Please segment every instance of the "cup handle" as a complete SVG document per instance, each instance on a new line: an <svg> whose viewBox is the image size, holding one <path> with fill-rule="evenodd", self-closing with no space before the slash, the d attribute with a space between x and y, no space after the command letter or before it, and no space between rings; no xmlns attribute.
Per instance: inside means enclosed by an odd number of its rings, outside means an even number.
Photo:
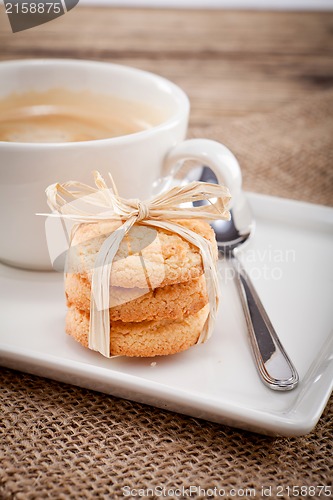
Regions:
<svg viewBox="0 0 333 500"><path fill-rule="evenodd" d="M187 160L194 160L199 161L202 165L210 167L216 176L219 183L228 187L232 197L230 207L234 205L241 192L242 178L240 167L237 160L231 151L224 145L215 141L206 139L190 139L182 142L173 147L168 154L163 165L162 176L171 178L175 182L181 183L193 168L193 166L188 167L183 163Z"/></svg>

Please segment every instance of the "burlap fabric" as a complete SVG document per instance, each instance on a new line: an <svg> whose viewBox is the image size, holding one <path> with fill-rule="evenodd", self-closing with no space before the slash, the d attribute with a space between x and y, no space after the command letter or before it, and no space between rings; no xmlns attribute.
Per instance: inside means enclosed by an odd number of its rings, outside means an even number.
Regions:
<svg viewBox="0 0 333 500"><path fill-rule="evenodd" d="M277 487L332 485L333 458L332 451L333 399L331 399L315 430L307 436L296 438L278 438L266 437L183 416L37 377L5 369L1 373L1 430L1 499L46 499L123 498L124 493L140 494L140 488L157 488L155 498L160 490L173 499L172 489L193 485L205 489L217 487L237 498L246 497L263 498L262 486L270 498L289 498L287 489L277 491ZM333 110L332 92L323 92L301 105L283 108L272 115L265 115L223 123L219 129L191 130L192 136L204 136L220 140L229 146L238 156L243 170L245 188L249 190L330 205L333 199L332 164ZM309 489L295 498L320 498Z"/></svg>
<svg viewBox="0 0 333 500"><path fill-rule="evenodd" d="M243 174L245 190L263 193L270 195L301 200L318 204L333 205L333 90L327 90L316 94L302 105L296 104L282 107L279 111L265 115L259 114L244 120L240 118L223 122L219 128L215 127L192 131L192 136L201 137L204 131L206 137L221 141L232 150L239 160Z"/></svg>

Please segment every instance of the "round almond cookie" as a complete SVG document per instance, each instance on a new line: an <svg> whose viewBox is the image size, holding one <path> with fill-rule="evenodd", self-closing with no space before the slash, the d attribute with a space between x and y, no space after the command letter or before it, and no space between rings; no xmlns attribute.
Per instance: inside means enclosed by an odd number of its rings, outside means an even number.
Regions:
<svg viewBox="0 0 333 500"><path fill-rule="evenodd" d="M197 312L207 304L208 298L206 290L205 277L201 275L199 278L186 282L174 285L168 285L151 291L141 288L132 288L110 287L110 316L111 320L116 321L131 322L154 321L165 319L177 320ZM90 310L91 283L86 279L84 279L77 274L67 274L65 278L65 291L68 305L73 305L77 308L89 312Z"/></svg>
<svg viewBox="0 0 333 500"><path fill-rule="evenodd" d="M172 232L139 224L135 224L122 241L113 262L111 272L111 286L130 288L146 288L151 290L168 285L176 284L192 280L203 274L202 258L199 249L178 235ZM97 223L81 224L77 229L74 234L68 256L66 269L68 273L79 274L82 278L91 282L92 275L97 255L105 239L121 225L118 221L102 221ZM217 248L214 231L207 222L199 220L179 220L173 221L199 234L209 241L212 245L214 255L217 260Z"/></svg>
<svg viewBox="0 0 333 500"><path fill-rule="evenodd" d="M194 345L197 341L207 318L209 310L208 304L198 312L179 321L161 320L163 321L146 321L139 323L111 322L110 341L110 351L112 355L120 355L134 357L147 357L174 354L185 350ZM72 306L67 310L66 323L66 332L85 347L88 347L89 318L89 314Z"/></svg>

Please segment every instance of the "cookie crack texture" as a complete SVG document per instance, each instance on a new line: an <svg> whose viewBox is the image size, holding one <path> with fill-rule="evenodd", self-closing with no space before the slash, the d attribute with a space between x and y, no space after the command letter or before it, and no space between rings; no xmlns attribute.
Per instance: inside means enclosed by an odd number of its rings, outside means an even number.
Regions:
<svg viewBox="0 0 333 500"><path fill-rule="evenodd" d="M112 355L121 355L134 357L148 357L160 355L168 355L177 353L187 349L195 344L207 318L209 310L209 305L206 305L195 314L188 316L185 320L175 321L167 320L136 323L111 322L110 347L110 351ZM88 348L89 314L70 305L66 318L66 332L83 345Z"/></svg>
<svg viewBox="0 0 333 500"><path fill-rule="evenodd" d="M189 243L179 236L161 229L156 230L143 225L135 225L130 231L127 238L122 241L113 263L111 273L111 286L130 288L154 288L185 282L197 278L203 273L202 259L198 248ZM108 235L120 226L118 222L104 222L83 225L76 231L69 255L67 272L80 274L81 278L91 280L96 258L101 245ZM200 234L213 244L213 251L217 259L217 251L214 232L208 223L203 221L181 220L176 222Z"/></svg>

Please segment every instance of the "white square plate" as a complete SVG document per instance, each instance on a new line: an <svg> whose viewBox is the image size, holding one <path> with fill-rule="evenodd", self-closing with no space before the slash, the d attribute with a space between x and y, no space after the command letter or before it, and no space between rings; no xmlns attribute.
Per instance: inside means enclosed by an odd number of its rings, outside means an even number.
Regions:
<svg viewBox="0 0 333 500"><path fill-rule="evenodd" d="M253 361L241 307L229 269L225 263L219 262L222 296L214 336L205 344L196 346L183 353L167 357L132 359L121 357L107 359L95 352L85 349L64 333L65 304L62 275L55 273L37 273L15 269L0 265L1 323L0 337L1 365L193 416L263 433L291 436L306 434L315 426L323 411L332 389L333 377L332 301L333 293L333 209L320 206L254 194L247 194L257 222L256 233L244 250L242 260L256 287L281 340L300 375L300 382L297 388L289 392L274 392L262 384L258 377Z"/></svg>

